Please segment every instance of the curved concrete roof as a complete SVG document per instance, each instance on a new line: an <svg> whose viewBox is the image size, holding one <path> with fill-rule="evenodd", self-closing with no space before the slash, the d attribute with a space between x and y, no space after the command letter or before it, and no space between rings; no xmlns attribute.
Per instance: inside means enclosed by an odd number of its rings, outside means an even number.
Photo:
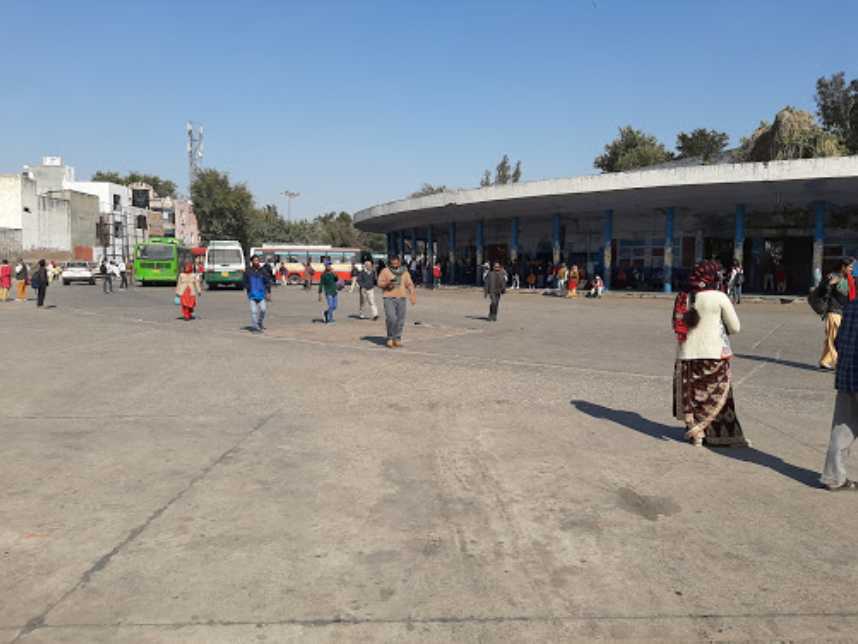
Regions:
<svg viewBox="0 0 858 644"><path fill-rule="evenodd" d="M788 206L805 207L813 201L823 200L838 204L858 204L858 156L759 163L743 163L659 169L535 181L473 189L465 189L394 201L374 206L356 213L355 222L358 228L371 232L382 232L432 224L441 225L451 221L473 221L481 219L544 216L558 213L584 215L600 213L610 208L619 215L672 206L697 212L725 212L742 202L750 211Z"/></svg>

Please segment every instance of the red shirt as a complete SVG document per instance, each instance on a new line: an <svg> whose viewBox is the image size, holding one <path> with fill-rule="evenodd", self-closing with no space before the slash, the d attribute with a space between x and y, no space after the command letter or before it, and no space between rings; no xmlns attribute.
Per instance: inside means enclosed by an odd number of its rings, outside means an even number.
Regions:
<svg viewBox="0 0 858 644"><path fill-rule="evenodd" d="M7 289L11 287L11 280L12 266L8 265L0 265L0 288L5 288Z"/></svg>

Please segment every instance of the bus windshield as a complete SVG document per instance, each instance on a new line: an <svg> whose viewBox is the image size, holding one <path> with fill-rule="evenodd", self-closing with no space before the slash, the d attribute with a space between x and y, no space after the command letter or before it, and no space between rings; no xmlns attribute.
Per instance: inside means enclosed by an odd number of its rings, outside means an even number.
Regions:
<svg viewBox="0 0 858 644"><path fill-rule="evenodd" d="M170 260L174 258L175 254L175 246L159 244L146 244L139 247L138 258L146 260Z"/></svg>
<svg viewBox="0 0 858 644"><path fill-rule="evenodd" d="M208 254L207 262L212 265L233 264L242 264L242 253L237 249L209 249Z"/></svg>

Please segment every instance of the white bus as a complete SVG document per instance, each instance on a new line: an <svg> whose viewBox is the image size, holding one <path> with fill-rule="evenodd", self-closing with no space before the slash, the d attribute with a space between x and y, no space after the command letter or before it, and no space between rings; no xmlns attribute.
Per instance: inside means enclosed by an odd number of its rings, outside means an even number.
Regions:
<svg viewBox="0 0 858 644"><path fill-rule="evenodd" d="M343 248L326 245L295 245L271 243L267 243L260 247L251 248L251 255L258 255L263 262L273 262L277 278L290 284L301 284L305 279L305 262L310 261L314 271L312 282L317 284L324 269L324 260L331 260L332 268L339 278L348 283L352 278L352 271L356 263L360 261L360 248ZM285 268L285 275L280 275L281 263Z"/></svg>
<svg viewBox="0 0 858 644"><path fill-rule="evenodd" d="M209 241L206 252L204 268L204 280L209 290L225 285L243 287L245 264L245 260L242 246L238 241L226 240Z"/></svg>

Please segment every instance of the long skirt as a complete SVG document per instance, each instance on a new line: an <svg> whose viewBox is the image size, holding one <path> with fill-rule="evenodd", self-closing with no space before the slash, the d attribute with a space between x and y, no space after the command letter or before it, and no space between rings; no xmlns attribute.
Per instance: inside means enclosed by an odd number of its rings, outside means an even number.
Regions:
<svg viewBox="0 0 858 644"><path fill-rule="evenodd" d="M677 360L675 364L673 410L674 416L685 423L687 430L685 435L687 439L703 438L704 445L713 446L748 446L735 410L731 380L730 360L698 359L696 360Z"/></svg>

